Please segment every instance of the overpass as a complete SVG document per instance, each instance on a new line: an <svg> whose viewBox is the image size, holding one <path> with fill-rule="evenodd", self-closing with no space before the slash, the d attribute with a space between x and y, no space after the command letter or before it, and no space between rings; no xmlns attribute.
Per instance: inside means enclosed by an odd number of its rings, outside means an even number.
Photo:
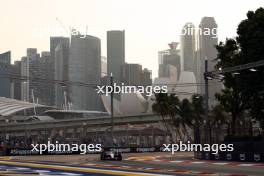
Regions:
<svg viewBox="0 0 264 176"><path fill-rule="evenodd" d="M84 127L88 129L92 129L111 126L111 120L110 116L102 116L104 117L94 118L87 118L69 119L65 119L46 121L35 121L31 122L13 123L1 123L0 126L1 131L6 130L4 131L10 133L15 132L24 132L25 130L29 131L42 130L48 130L64 128L77 128ZM114 122L115 126L127 124L148 124L157 123L162 121L162 117L159 116L154 114L143 114L145 115L140 114L142 115L126 116L115 116L114 118Z"/></svg>

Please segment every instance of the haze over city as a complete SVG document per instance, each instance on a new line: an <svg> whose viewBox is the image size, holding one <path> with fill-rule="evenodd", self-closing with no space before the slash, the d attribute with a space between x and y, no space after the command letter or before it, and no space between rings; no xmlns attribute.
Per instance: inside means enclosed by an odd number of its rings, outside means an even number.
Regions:
<svg viewBox="0 0 264 176"><path fill-rule="evenodd" d="M202 175L243 176L264 176L264 9L263 2L256 0L239 1L221 0L0 0L0 139L0 176L17 175L95 176L110 175L156 176L175 175L189 176Z"/></svg>
<svg viewBox="0 0 264 176"><path fill-rule="evenodd" d="M64 31L64 28L74 27L81 31L85 31L88 26L87 34L99 37L101 39L102 51L102 56L106 56L106 31L111 30L126 30L126 61L130 63L138 63L151 70L154 78L157 76L158 64L158 51L163 50L168 48L168 43L172 41L179 41L179 37L182 28L186 22L193 22L197 28L203 16L213 16L218 26L218 35L219 41L223 41L227 37L234 37L236 34L236 27L241 20L244 19L248 10L254 10L259 6L263 5L261 1L256 0L250 1L233 1L212 1L208 0L194 1L158 0L153 1L147 0L143 1L137 0L130 1L118 0L110 0L106 1L102 0L81 0L73 1L53 0L39 1L29 0L19 1L11 0L5 2L3 7L0 12L0 19L1 23L0 36L1 40L0 53L11 49L12 53L12 61L21 59L26 53L26 48L38 48L39 51L49 51L49 38L53 34L46 33L40 37L34 33L36 29L45 28L49 29L54 27L53 31L57 29Z"/></svg>

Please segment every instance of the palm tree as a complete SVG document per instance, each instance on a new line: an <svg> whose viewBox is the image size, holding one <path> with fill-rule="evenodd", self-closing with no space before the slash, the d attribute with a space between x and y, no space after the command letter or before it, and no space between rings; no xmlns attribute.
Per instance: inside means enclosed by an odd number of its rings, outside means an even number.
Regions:
<svg viewBox="0 0 264 176"><path fill-rule="evenodd" d="M163 120L163 122L168 132L170 132L172 136L173 141L176 142L176 137L178 136L174 136L174 129L172 128L177 128L175 129L178 134L179 137L182 138L181 134L179 130L180 124L180 117L177 112L177 106L178 106L180 101L179 101L178 97L173 94L167 95L169 94L162 93L158 93L160 94L155 94L155 102L152 106L153 111L161 116Z"/></svg>
<svg viewBox="0 0 264 176"><path fill-rule="evenodd" d="M187 99L180 101L177 96L176 97L174 93L169 95L160 93L155 95L156 99L155 102L152 107L153 111L157 113L161 116L166 127L168 131L172 131L169 129L175 128L175 130L179 137L183 140L184 137L190 138L188 131L188 127L193 127L193 121L195 121L197 125L200 118L202 116L199 114L201 110L199 109L201 105L199 107L198 103L200 102L193 98L192 102L191 102ZM164 118L168 118L169 116L169 121Z"/></svg>

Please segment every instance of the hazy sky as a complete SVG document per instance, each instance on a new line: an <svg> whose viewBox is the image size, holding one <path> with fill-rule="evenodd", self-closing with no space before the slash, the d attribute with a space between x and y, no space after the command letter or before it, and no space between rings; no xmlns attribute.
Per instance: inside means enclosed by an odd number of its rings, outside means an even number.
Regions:
<svg viewBox="0 0 264 176"><path fill-rule="evenodd" d="M126 61L130 63L139 63L153 71L153 75L157 77L158 59L157 51L169 48L168 43L172 41L179 41L179 35L183 26L187 22L192 22L197 26L203 16L211 16L215 17L218 27L219 40L223 40L227 37L234 37L236 34L236 28L239 22L246 18L246 14L248 10L255 10L263 5L263 1L259 0L242 0L238 1L234 0L0 0L1 7L0 14L0 53L10 50L12 51L12 60L18 60L27 53L25 48L34 47L41 51L49 50L49 36L54 34L61 35L68 35L56 18L68 29L71 26L75 27L81 31L85 31L86 26L88 26L88 34L96 36L101 39L102 47L102 55L106 56L106 30L126 30Z"/></svg>

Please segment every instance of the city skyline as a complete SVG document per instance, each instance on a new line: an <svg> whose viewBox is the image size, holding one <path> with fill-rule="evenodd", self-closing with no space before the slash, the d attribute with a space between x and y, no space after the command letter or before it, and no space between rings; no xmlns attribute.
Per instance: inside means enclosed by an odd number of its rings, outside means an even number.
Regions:
<svg viewBox="0 0 264 176"><path fill-rule="evenodd" d="M262 5L261 2L253 1L256 3L249 2L231 3L227 8L224 2L201 1L197 2L191 1L192 6L189 6L190 2L162 1L125 1L80 1L70 2L54 1L36 2L28 0L23 2L15 1L10 1L5 3L5 7L0 13L2 25L0 37L3 42L0 46L0 53L12 50L12 62L19 59L25 55L26 48L38 48L39 51L48 51L49 45L49 35L43 36L42 39L31 33L38 27L52 26L63 30L63 25L68 29L69 26L73 26L83 31L88 27L87 34L96 36L102 40L102 56L106 56L106 31L111 30L126 30L126 61L130 63L138 63L147 68L153 71L153 77L157 77L158 64L157 57L157 52L166 48L168 42L175 41L179 41L182 26L187 22L192 22L197 28L202 17L207 16L213 16L218 26L219 41L223 41L227 37L234 37L236 34L236 27L239 22L246 18L246 14L248 10L253 10ZM24 8L32 7L30 11L25 12ZM195 8L198 2L200 8ZM234 11L233 6L239 6ZM49 8L51 13L45 13ZM35 12L38 15L30 15ZM18 20L20 16L24 20ZM144 13L147 8L148 13ZM72 9L71 13L67 13ZM81 9L76 11L73 9ZM59 23L56 18L60 21Z"/></svg>

